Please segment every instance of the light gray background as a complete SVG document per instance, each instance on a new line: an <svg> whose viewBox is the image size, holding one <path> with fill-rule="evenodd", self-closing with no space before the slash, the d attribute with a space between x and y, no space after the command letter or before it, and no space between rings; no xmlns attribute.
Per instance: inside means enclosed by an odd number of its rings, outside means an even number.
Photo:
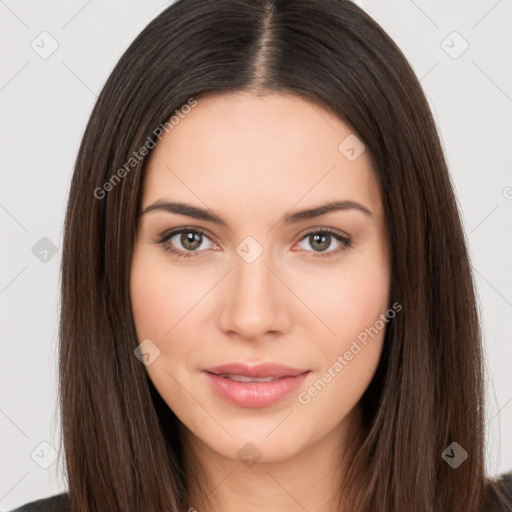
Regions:
<svg viewBox="0 0 512 512"><path fill-rule="evenodd" d="M59 432L56 387L56 357L59 302L58 293L63 221L67 194L77 149L96 97L119 57L139 32L171 2L111 0L68 1L0 0L0 37L2 52L0 67L1 164L0 221L2 241L0 283L1 324L0 451L0 510L8 510L28 501L67 489L56 462L45 469L39 466L51 463L53 451L42 441L58 448ZM487 458L488 474L494 475L512 468L512 346L510 342L512 329L511 213L512 205L512 75L511 64L512 34L512 0L455 1L399 0L361 0L357 3L379 22L401 48L421 80L439 128L461 208L475 271L483 321L488 385L486 414L489 427ZM51 50L51 38L39 35L46 30L58 44L57 50L45 60L31 47L32 42L39 52ZM46 237L56 246L56 254L41 252L52 245L41 238Z"/></svg>

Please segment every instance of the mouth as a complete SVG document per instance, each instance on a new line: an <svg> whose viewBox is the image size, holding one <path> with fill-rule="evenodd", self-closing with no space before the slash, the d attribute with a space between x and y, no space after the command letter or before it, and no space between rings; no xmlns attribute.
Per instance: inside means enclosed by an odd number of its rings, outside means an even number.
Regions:
<svg viewBox="0 0 512 512"><path fill-rule="evenodd" d="M203 372L212 388L219 396L228 402L239 407L258 408L271 406L278 402L300 386L311 371L289 367L275 363L269 363L253 366L242 363L232 363L227 365L204 369Z"/></svg>
<svg viewBox="0 0 512 512"><path fill-rule="evenodd" d="M227 375L247 377L258 378L277 378L298 376L310 370L307 369L300 369L287 366L277 363L265 363L252 366L248 364L240 362L235 362L219 366L202 369L204 371L212 374L226 376Z"/></svg>
<svg viewBox="0 0 512 512"><path fill-rule="evenodd" d="M282 376L278 377L251 377L243 375L223 374L216 374L212 373L212 375L217 375L220 377L226 378L238 382L269 382L281 379L286 377Z"/></svg>

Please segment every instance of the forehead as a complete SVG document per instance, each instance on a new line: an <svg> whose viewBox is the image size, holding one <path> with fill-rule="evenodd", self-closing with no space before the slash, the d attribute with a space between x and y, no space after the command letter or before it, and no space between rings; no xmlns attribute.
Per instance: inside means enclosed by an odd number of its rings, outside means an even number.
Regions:
<svg viewBox="0 0 512 512"><path fill-rule="evenodd" d="M144 181L143 206L160 199L200 201L216 210L221 209L229 217L231 207L236 208L236 216L246 212L248 216L275 208L277 213L294 207L306 208L328 200L357 200L379 215L381 206L380 193L369 153L365 150L355 159L348 159L344 140L353 145L355 135L350 127L337 116L320 106L294 95L272 94L260 96L245 92L214 94L198 99L196 106L180 116L179 121L161 140L153 151L146 167Z"/></svg>

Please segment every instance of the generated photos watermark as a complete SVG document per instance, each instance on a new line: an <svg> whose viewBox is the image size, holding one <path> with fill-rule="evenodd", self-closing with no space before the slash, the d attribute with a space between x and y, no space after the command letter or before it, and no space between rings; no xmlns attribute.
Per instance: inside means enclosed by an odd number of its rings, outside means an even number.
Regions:
<svg viewBox="0 0 512 512"><path fill-rule="evenodd" d="M149 154L150 150L156 146L157 142L149 135L144 144L127 159L123 166L118 169L102 186L94 189L94 197L99 200L104 199L109 192L134 168ZM167 121L159 126L152 132L155 137L161 140L164 133L169 133L186 115L190 113L192 108L199 104L192 96L181 108L175 110L175 114Z"/></svg>
<svg viewBox="0 0 512 512"><path fill-rule="evenodd" d="M366 328L357 335L356 339L353 340L349 348L342 355L338 355L336 360L321 376L315 383L306 390L300 392L297 396L299 403L306 405L324 389L349 363L368 344L369 338L373 339L379 332L383 330L388 322L396 316L396 314L402 310L402 305L396 302L385 313L380 315L379 319L371 326Z"/></svg>

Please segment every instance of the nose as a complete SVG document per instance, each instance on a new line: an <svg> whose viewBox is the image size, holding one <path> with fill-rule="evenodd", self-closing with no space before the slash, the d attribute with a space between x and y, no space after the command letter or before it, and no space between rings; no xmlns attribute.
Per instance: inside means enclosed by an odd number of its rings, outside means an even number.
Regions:
<svg viewBox="0 0 512 512"><path fill-rule="evenodd" d="M272 266L268 253L264 251L255 261L249 263L237 255L234 260L234 267L227 277L220 292L223 296L221 300L222 308L219 318L219 327L226 334L253 341L269 335L275 335L289 331L292 319L293 295L278 277L279 272Z"/></svg>

